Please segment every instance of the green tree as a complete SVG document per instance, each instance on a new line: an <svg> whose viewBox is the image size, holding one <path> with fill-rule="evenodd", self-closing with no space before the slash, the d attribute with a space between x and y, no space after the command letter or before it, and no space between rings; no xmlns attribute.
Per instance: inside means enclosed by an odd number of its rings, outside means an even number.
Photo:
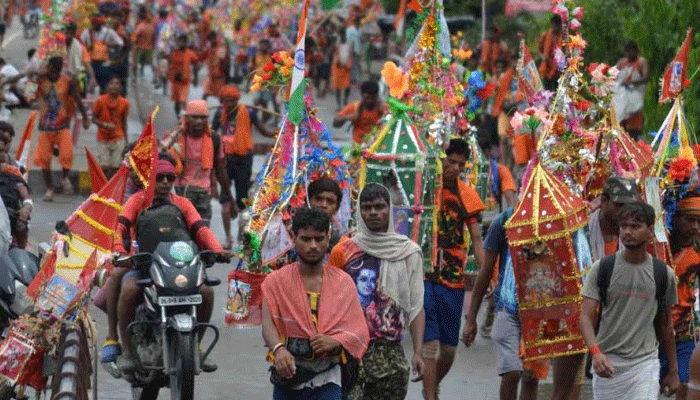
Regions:
<svg viewBox="0 0 700 400"><path fill-rule="evenodd" d="M687 27L692 27L696 32L700 27L700 19L696 18L700 10L700 3L696 0L632 0L611 2L606 0L579 0L579 4L585 8L580 31L589 44L584 55L588 62L604 62L614 65L624 54L624 46L628 40L635 40L639 45L641 55L648 59L650 71L644 110L645 122L644 131L649 132L658 130L671 106L658 104L660 86L660 82L668 63L672 60L685 37ZM695 78L692 84L684 93L685 108L693 134L700 126L700 85ZM689 60L689 75L700 65L700 51L697 40L693 40Z"/></svg>
<svg viewBox="0 0 700 400"><path fill-rule="evenodd" d="M700 28L700 3L696 0L636 0L633 4L621 10L625 38L635 40L639 45L641 54L649 60L650 73L644 110L645 118L645 131L657 131L670 109L669 105L659 106L658 101L659 97L660 81L668 64L673 58L686 36L686 27L692 27L694 32L688 65L689 74L693 73L700 64L700 51L697 32ZM692 133L697 134L700 118L700 84L695 78L690 87L684 91L685 109L691 128Z"/></svg>

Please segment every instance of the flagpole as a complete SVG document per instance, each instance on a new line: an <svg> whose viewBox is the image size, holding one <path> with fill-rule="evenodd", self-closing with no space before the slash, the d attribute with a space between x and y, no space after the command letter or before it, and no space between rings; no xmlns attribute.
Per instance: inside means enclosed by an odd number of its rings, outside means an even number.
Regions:
<svg viewBox="0 0 700 400"><path fill-rule="evenodd" d="M293 141L293 172L292 176L295 180L297 175L298 161L298 137L299 129L298 125L295 127Z"/></svg>

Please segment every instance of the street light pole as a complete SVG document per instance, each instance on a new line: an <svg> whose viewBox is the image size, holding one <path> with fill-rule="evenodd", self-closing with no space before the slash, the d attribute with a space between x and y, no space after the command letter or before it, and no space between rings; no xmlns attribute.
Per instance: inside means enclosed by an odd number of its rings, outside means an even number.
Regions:
<svg viewBox="0 0 700 400"><path fill-rule="evenodd" d="M481 0L481 18L482 22L481 27L481 42L485 41L486 37L486 0Z"/></svg>

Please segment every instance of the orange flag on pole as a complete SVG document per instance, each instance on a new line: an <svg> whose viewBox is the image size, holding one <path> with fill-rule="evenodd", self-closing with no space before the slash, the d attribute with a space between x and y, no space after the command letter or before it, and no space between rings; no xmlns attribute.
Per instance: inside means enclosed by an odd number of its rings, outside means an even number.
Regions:
<svg viewBox="0 0 700 400"><path fill-rule="evenodd" d="M31 140L37 115L37 111L32 111L30 115L26 125L21 139L15 155L15 159L19 164L25 168L24 177L26 181L28 179L29 165L29 159Z"/></svg>
<svg viewBox="0 0 700 400"><path fill-rule="evenodd" d="M403 32L405 19L406 7L406 0L401 0L400 3L399 8L397 12L393 26L396 33L399 37L403 36Z"/></svg>
<svg viewBox="0 0 700 400"><path fill-rule="evenodd" d="M687 76L687 66L690 47L690 43L692 36L692 27L687 30L687 36L674 59L668 66L663 76L661 86L661 92L659 102L661 104L669 101L678 96L686 87L690 85L690 81Z"/></svg>
<svg viewBox="0 0 700 400"><path fill-rule="evenodd" d="M101 167L91 152L85 147L87 162L88 166L88 170L91 182L91 189L92 193L97 193L107 184L108 180Z"/></svg>
<svg viewBox="0 0 700 400"><path fill-rule="evenodd" d="M408 4L408 8L414 11L418 14L422 14L423 10L423 8L419 2L418 0L411 0Z"/></svg>
<svg viewBox="0 0 700 400"><path fill-rule="evenodd" d="M140 137L129 154L127 158L129 164L142 186L146 191L149 204L152 200L154 195L155 179L156 175L155 171L155 167L158 157L158 145L156 135L153 126L153 119L159 108L156 108L152 113Z"/></svg>
<svg viewBox="0 0 700 400"><path fill-rule="evenodd" d="M543 86L538 69L527 46L523 37L521 35L521 54L517 64L518 80L518 91L524 95L529 100L537 93L543 91Z"/></svg>

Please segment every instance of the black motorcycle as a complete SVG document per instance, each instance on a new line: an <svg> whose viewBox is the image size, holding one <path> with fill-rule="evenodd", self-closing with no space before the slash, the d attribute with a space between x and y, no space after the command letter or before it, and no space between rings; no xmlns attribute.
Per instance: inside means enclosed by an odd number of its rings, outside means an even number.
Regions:
<svg viewBox="0 0 700 400"><path fill-rule="evenodd" d="M23 314L33 312L33 303L30 299L26 297L26 289L37 274L39 270L41 256L48 250L48 244L42 243L40 246L40 252L39 256L22 249L16 248L11 248L8 253L0 255L0 327L3 328L9 326L10 322Z"/></svg>
<svg viewBox="0 0 700 400"><path fill-rule="evenodd" d="M202 285L217 286L221 280L207 278L205 270L218 262L225 262L227 257L208 251L198 252L196 245L192 241L160 242L153 253L141 253L115 260L115 265L129 265L138 269L145 278L137 282L144 290L144 302L136 309L135 320L128 327L128 337L135 352L137 366L132 375L123 376L132 383L132 395L135 400L156 399L161 387L169 386L172 400L189 400L194 398L194 379L201 371L200 362L210 354L219 338L219 331L214 325L197 322L197 306L203 302L199 290ZM211 329L215 337L200 357L199 340L207 329ZM105 366L113 376L117 376L116 371Z"/></svg>

